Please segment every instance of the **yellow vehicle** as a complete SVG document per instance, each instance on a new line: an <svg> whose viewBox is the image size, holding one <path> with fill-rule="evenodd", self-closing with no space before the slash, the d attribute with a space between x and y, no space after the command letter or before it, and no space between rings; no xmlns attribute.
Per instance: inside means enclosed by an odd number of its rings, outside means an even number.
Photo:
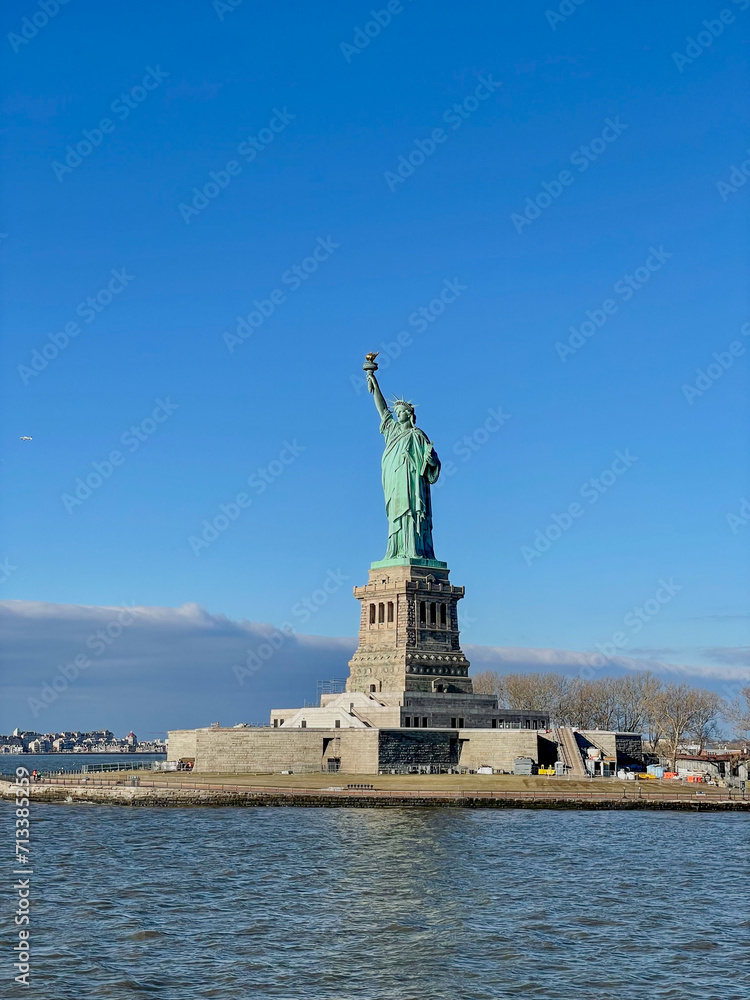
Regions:
<svg viewBox="0 0 750 1000"><path fill-rule="evenodd" d="M554 766L550 767L540 767L538 771L538 775L555 775L555 770Z"/></svg>

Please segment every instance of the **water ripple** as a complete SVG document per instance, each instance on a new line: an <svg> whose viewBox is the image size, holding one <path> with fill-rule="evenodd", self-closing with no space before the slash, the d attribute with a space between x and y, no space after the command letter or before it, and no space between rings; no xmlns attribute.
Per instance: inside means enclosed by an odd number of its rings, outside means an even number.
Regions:
<svg viewBox="0 0 750 1000"><path fill-rule="evenodd" d="M496 810L202 809L89 808L37 804L32 813L35 884L33 903L34 977L30 996L59 1000L152 998L156 1000L487 1000L522 997L538 1000L750 1000L750 983L738 960L747 935L747 819L743 815Z"/></svg>

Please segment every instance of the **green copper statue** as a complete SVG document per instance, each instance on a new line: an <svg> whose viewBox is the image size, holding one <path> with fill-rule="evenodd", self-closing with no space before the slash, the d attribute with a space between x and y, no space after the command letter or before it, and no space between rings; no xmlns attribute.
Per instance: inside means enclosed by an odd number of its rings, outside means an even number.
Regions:
<svg viewBox="0 0 750 1000"><path fill-rule="evenodd" d="M386 560L403 559L417 559L434 560L430 485L437 482L440 471L440 462L432 444L422 430L416 426L414 406L404 399L394 399L392 412L386 403L375 376L378 365L374 361L376 354L368 354L363 368L381 420L380 431L385 437L385 447L382 459L382 478L389 532Z"/></svg>

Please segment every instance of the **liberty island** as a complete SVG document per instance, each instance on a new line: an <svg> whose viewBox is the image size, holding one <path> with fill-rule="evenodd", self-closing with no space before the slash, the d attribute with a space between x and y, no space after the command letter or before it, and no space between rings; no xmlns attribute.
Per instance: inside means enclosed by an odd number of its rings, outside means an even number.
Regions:
<svg viewBox="0 0 750 1000"><path fill-rule="evenodd" d="M389 406L377 380L377 353L369 353L363 365L383 439L381 477L387 525L385 556L370 563L367 583L353 589L360 606L359 643L350 661L345 688L322 693L318 706L272 709L268 727L223 727L217 723L204 728L169 732L169 761L191 761L197 773L295 773L338 772L356 774L469 771L513 772L519 759L524 767L555 766L561 754L546 711L501 709L496 695L474 693L468 661L461 647L457 605L466 591L451 582L448 563L435 558L431 490L440 477L441 464L433 443L417 424L414 403L398 397ZM642 762L641 738L637 734L598 733L596 745L602 758L616 765ZM585 777L579 746L587 734L569 735L573 763Z"/></svg>

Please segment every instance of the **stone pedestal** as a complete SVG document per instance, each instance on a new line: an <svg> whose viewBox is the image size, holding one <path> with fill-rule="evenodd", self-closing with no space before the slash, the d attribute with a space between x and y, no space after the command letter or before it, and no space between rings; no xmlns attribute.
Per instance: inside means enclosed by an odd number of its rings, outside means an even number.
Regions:
<svg viewBox="0 0 750 1000"><path fill-rule="evenodd" d="M347 690L373 694L383 693L402 694L407 691L472 694L472 682L468 675L469 664L460 648L457 603L464 595L464 588L451 585L447 564L436 560L416 559L395 559L376 562L371 565L368 584L354 588L355 597L360 601L361 611L358 648L350 662Z"/></svg>

